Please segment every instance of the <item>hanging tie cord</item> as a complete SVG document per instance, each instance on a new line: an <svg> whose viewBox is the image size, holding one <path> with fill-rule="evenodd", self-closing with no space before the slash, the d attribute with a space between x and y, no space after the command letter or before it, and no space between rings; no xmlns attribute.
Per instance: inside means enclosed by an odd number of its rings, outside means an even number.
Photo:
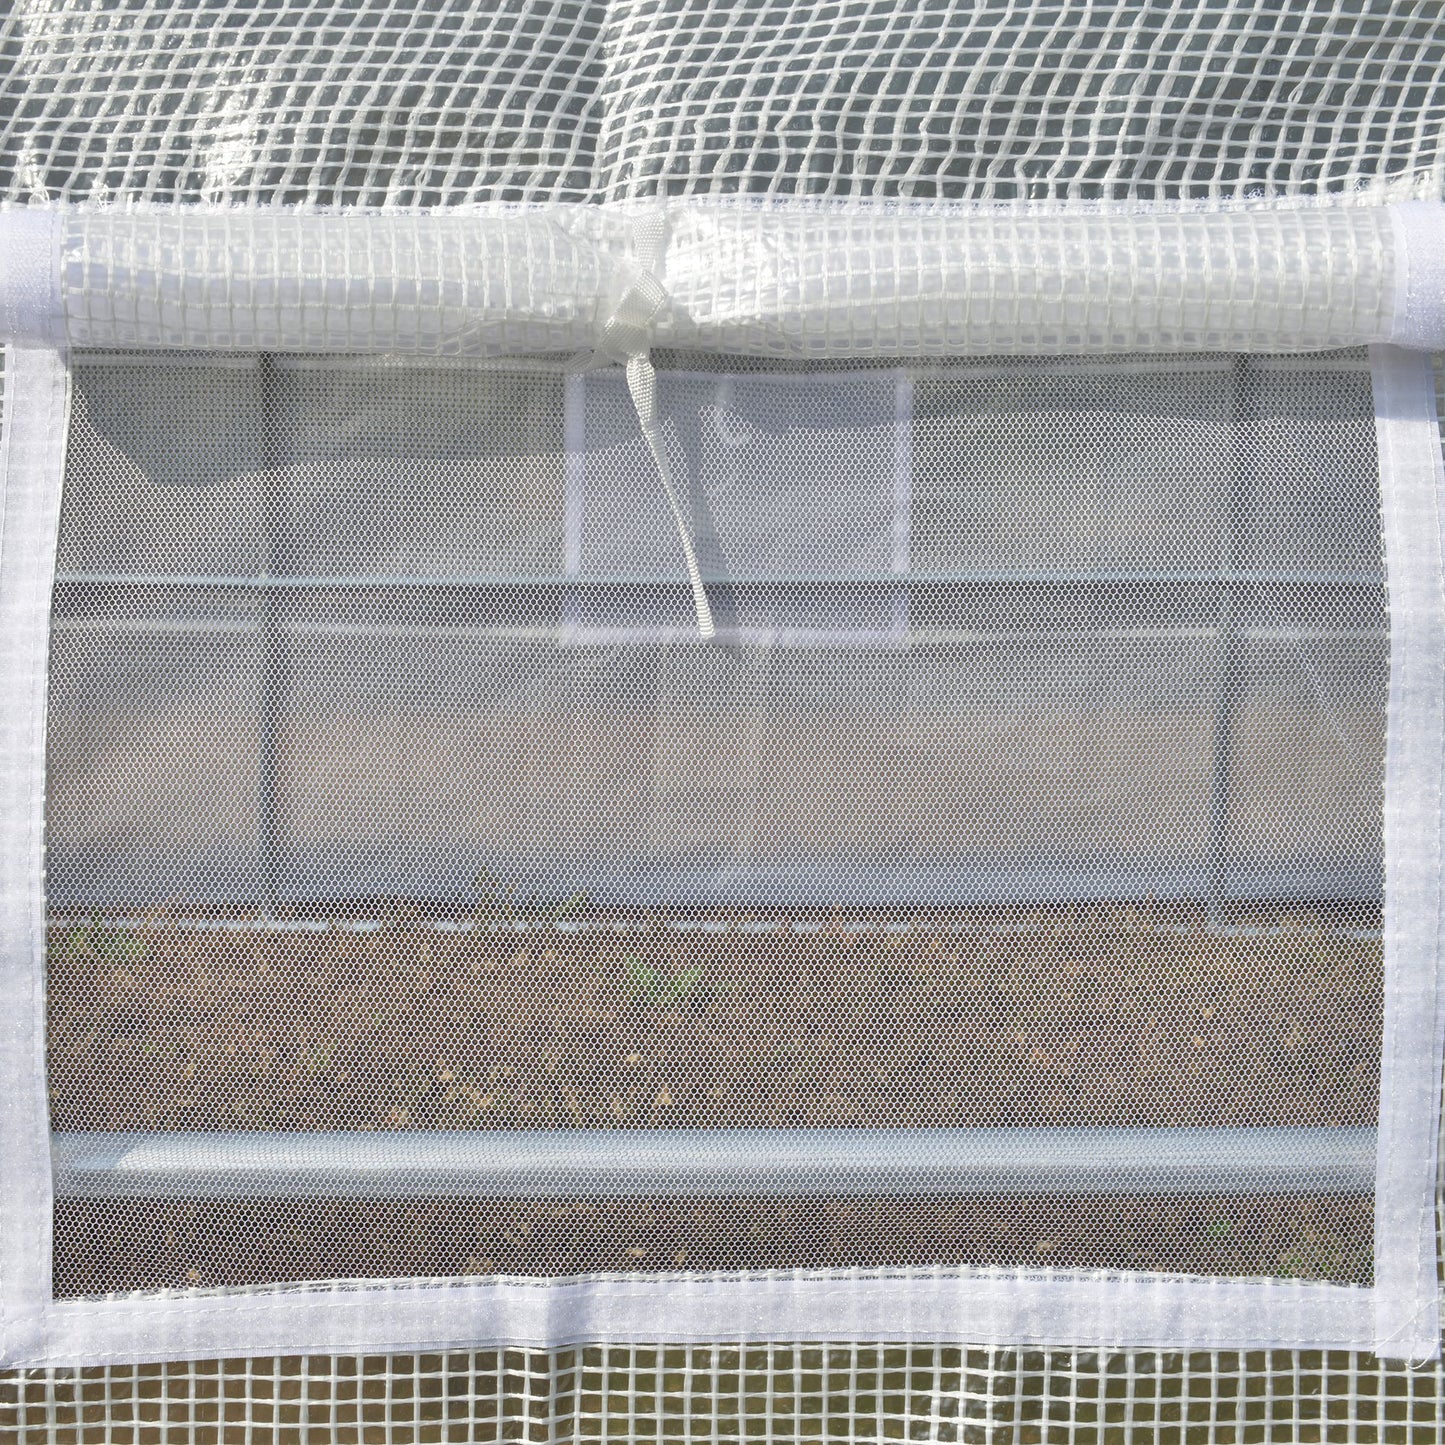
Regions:
<svg viewBox="0 0 1445 1445"><path fill-rule="evenodd" d="M687 481L686 475L678 477L666 444L659 413L657 375L649 353L653 322L664 309L668 294L657 275L667 245L666 218L658 213L640 219L633 228L633 258L628 265L629 280L602 331L600 352L606 358L624 365L629 394L676 526L692 593L699 635L705 639L713 638L716 630L693 543L691 525L679 495L679 485Z"/></svg>

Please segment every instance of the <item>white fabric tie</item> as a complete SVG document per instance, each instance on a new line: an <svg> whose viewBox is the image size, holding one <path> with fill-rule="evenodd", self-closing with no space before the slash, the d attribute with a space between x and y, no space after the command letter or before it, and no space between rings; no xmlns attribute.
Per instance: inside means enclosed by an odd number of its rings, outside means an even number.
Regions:
<svg viewBox="0 0 1445 1445"><path fill-rule="evenodd" d="M697 560L690 523L683 509L660 421L656 372L649 353L653 321L663 309L668 295L656 274L666 243L666 220L660 213L639 219L633 230L635 260L627 264L628 282L602 329L599 351L609 359L624 364L629 394L675 521L692 592L699 634L705 639L713 638L716 629Z"/></svg>

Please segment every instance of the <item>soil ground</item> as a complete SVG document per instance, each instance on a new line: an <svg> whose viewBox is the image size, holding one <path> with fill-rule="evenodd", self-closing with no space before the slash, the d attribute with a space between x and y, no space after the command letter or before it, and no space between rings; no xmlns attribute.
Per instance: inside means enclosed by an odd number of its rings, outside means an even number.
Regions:
<svg viewBox="0 0 1445 1445"><path fill-rule="evenodd" d="M1175 908L1110 907L988 916L722 918L684 927L654 917L566 919L498 914L459 928L396 905L369 908L370 923L335 915L315 928L155 913L137 922L59 921L50 930L49 1018L53 1127L77 1130L313 1130L731 1127L1350 1125L1376 1121L1381 1028L1381 944L1361 923L1316 912L1255 917L1225 932ZM264 1282L354 1274L578 1273L593 1270L993 1263L1093 1265L1364 1280L1370 1271L1370 1199L1279 1199L616 1201L572 1200L207 1204L67 1203L57 1209L57 1291L70 1294L173 1284Z"/></svg>

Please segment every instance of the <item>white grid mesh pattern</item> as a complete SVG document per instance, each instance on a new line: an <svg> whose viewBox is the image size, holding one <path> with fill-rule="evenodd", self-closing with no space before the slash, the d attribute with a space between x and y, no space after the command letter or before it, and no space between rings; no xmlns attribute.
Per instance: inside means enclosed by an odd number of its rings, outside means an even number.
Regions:
<svg viewBox="0 0 1445 1445"><path fill-rule="evenodd" d="M0 27L0 192L14 198L434 206L482 200L620 199L666 194L881 196L998 201L1177 201L1299 196L1439 195L1445 49L1438 7L1426 0L1343 6L1328 0L1091 3L843 0L736 5L727 0L443 0L420 9L386 0L272 0L242 8L223 0L169 7L146 0L19 0Z"/></svg>
<svg viewBox="0 0 1445 1445"><path fill-rule="evenodd" d="M515 1351L364 1359L320 1356L67 1372L35 1371L5 1381L16 1445L220 1441L312 1442L635 1441L886 1441L988 1442L992 1445L1085 1445L1122 1438L1134 1442L1200 1441L1282 1445L1311 1440L1347 1445L1438 1445L1445 1436L1445 1372L1440 1364L1414 1370L1350 1352L1046 1352L945 1346L776 1344L768 1346L594 1347L545 1353Z"/></svg>
<svg viewBox="0 0 1445 1445"><path fill-rule="evenodd" d="M931 3L904 7L887 0L733 7L724 0L638 1L611 9L616 62L598 152L602 193L610 196L701 191L961 197L982 200L1221 198L1251 193L1296 194L1343 189L1381 179L1377 158L1390 155L1398 177L1432 167L1426 131L1439 120L1437 40L1424 11L1405 5L1361 22L1318 0L1289 6L1008 4ZM1363 144L1348 160L1339 145L1347 133Z"/></svg>

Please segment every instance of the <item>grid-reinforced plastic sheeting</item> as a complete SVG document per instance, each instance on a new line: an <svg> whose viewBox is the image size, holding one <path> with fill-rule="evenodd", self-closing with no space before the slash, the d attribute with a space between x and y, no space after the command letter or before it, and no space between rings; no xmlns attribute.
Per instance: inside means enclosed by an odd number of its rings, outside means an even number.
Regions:
<svg viewBox="0 0 1445 1445"><path fill-rule="evenodd" d="M1441 1440L1435 1162L1442 1042L1443 468L1427 352L1445 344L1445 35L1431 5L815 3L638 0L156 6L24 2L0 20L0 334L6 341L0 608L7 704L0 739L1 1360L37 1367L0 1383L0 1425L26 1439L247 1437L1061 1439L1120 1429L1149 1438Z"/></svg>
<svg viewBox="0 0 1445 1445"><path fill-rule="evenodd" d="M388 0L273 0L243 7L217 0L171 9L147 0L69 0L61 5L20 0L0 31L7 69L0 108L0 184L12 199L453 207L476 201L621 200L668 195L839 196L1017 202L1072 200L1159 202L1325 196L1344 200L1440 193L1445 44L1430 0L1348 5L1329 0L1089 3L1061 0L1040 4L826 0L734 6L723 0L516 0L489 6L450 0L417 9Z"/></svg>

